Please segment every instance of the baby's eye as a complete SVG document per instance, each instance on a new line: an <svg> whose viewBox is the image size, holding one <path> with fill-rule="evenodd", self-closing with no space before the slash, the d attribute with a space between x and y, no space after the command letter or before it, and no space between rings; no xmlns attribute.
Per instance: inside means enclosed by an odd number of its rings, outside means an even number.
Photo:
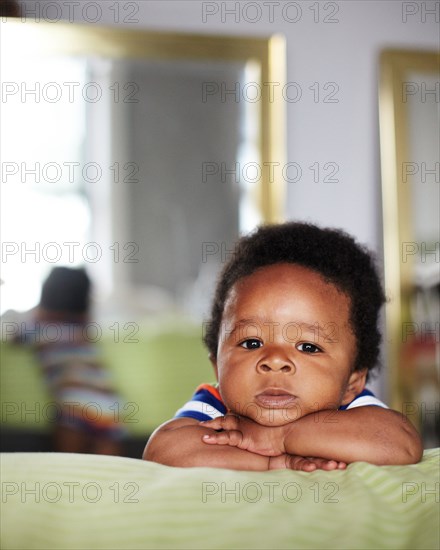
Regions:
<svg viewBox="0 0 440 550"><path fill-rule="evenodd" d="M308 343L302 343L297 346L297 349L304 352L309 353L317 353L321 352L321 349L315 345L307 342Z"/></svg>
<svg viewBox="0 0 440 550"><path fill-rule="evenodd" d="M240 346L246 349L247 349L251 350L260 348L263 345L261 341L257 339L248 339L240 343Z"/></svg>

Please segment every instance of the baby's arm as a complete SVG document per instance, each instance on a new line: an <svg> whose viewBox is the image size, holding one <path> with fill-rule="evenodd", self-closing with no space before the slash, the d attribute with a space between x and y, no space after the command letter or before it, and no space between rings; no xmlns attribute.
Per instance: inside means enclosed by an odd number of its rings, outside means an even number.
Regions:
<svg viewBox="0 0 440 550"><path fill-rule="evenodd" d="M343 411L333 410L326 410L310 414L284 426L272 428L258 425L252 421L231 415L210 422L206 425L215 429L224 428L225 432L210 434L211 438L203 440L209 444L232 445L254 452L271 456L276 456L282 453L303 457L319 457L345 463L364 461L379 465L392 464L408 464L417 463L421 458L423 449L420 437L409 421L402 415L392 410L374 406L364 406Z"/></svg>
<svg viewBox="0 0 440 550"><path fill-rule="evenodd" d="M238 448L234 446L209 446L204 444L202 439L204 435L212 435L218 433L214 430L201 425L197 420L189 418L177 418L164 424L155 431L150 438L143 454L143 459L177 467L213 467L240 470L253 470L258 471L278 469L288 469L310 471L317 469L331 470L346 467L340 463L319 458L308 458L284 454L270 457Z"/></svg>
<svg viewBox="0 0 440 550"><path fill-rule="evenodd" d="M202 438L204 434L216 434L215 430L200 425L199 421L191 418L176 418L160 426L150 437L143 454L143 459L171 466L184 467L194 467L198 466L224 468L239 470L252 470L261 471L269 469L269 457L230 446L208 446L203 443Z"/></svg>
<svg viewBox="0 0 440 550"><path fill-rule="evenodd" d="M310 455L329 458L349 463L357 461L364 461L379 465L413 464L419 462L423 453L423 446L419 435L410 422L401 414L395 411L376 406L363 406L343 411L336 410L332 411L328 410L320 411L301 418L297 421L289 424L284 437L284 444L287 453L306 456Z"/></svg>

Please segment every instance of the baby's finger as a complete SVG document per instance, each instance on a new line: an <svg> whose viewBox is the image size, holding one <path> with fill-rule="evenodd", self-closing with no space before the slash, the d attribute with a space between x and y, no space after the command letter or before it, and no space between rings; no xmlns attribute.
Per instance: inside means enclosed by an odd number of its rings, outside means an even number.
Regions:
<svg viewBox="0 0 440 550"><path fill-rule="evenodd" d="M216 433L203 435L202 438L203 442L208 444L227 445L239 447L243 440L243 434L239 431L233 430Z"/></svg>
<svg viewBox="0 0 440 550"><path fill-rule="evenodd" d="M299 470L309 472L315 471L318 467L315 463L311 462L306 459L303 459L299 464Z"/></svg>
<svg viewBox="0 0 440 550"><path fill-rule="evenodd" d="M337 469L346 469L346 463L341 462L334 460L312 457L307 457L308 460L315 464L317 468L322 469L326 471L329 471Z"/></svg>
<svg viewBox="0 0 440 550"><path fill-rule="evenodd" d="M347 465L346 464L346 463L334 460L324 460L321 465L320 468L327 471L339 469L345 469Z"/></svg>
<svg viewBox="0 0 440 550"><path fill-rule="evenodd" d="M328 471L334 470L338 468L338 462L334 460L323 460L316 463L319 468Z"/></svg>
<svg viewBox="0 0 440 550"><path fill-rule="evenodd" d="M310 472L316 470L318 466L311 461L301 456L294 456L290 455L288 459L289 463L289 469L306 471Z"/></svg>
<svg viewBox="0 0 440 550"><path fill-rule="evenodd" d="M218 429L229 430L233 430L238 428L238 424L239 420L237 416L232 414L228 414L209 421L201 422L200 424L207 427L218 430Z"/></svg>
<svg viewBox="0 0 440 550"><path fill-rule="evenodd" d="M202 421L198 424L214 429L214 430L219 429L223 429L222 420L223 417L219 417L217 418L205 421Z"/></svg>

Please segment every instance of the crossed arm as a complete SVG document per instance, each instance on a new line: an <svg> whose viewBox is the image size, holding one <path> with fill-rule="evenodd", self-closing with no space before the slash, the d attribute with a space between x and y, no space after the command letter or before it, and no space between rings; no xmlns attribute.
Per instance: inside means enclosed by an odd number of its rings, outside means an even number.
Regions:
<svg viewBox="0 0 440 550"><path fill-rule="evenodd" d="M379 465L411 464L420 461L423 451L421 441L417 432L408 420L398 412L373 406L366 406L342 411L320 411L303 417L284 426L276 427L262 426L249 419L229 414L212 421L202 423L190 418L178 418L165 423L153 433L144 451L143 459L173 466L188 467L201 466L245 470L263 470L289 468L297 470L312 471L318 468L327 470L344 469L349 462L364 461Z"/></svg>

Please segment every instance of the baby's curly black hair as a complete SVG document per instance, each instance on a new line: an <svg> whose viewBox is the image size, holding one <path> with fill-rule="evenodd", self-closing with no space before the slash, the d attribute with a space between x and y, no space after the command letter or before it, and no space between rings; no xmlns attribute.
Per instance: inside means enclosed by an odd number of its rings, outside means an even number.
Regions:
<svg viewBox="0 0 440 550"><path fill-rule="evenodd" d="M378 318L381 307L385 301L385 296L374 262L372 253L358 243L349 235L341 230L320 227L307 223L288 222L283 224L262 226L251 234L243 237L239 240L231 259L225 266L219 278L211 310L211 318L207 324L203 340L211 355L216 358L221 321L226 301L230 290L239 279L250 275L262 267L280 263L291 263L300 265L315 271L349 297L351 302L350 322L357 342L357 353L353 370L372 369L378 365L378 359L381 335L378 329Z"/></svg>

